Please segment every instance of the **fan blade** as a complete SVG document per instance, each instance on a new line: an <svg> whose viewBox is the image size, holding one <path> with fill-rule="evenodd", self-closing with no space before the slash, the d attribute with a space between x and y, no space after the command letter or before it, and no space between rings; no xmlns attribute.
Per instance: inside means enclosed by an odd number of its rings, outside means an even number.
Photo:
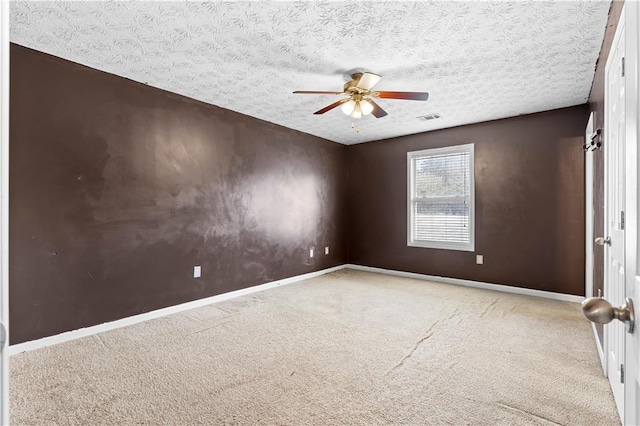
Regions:
<svg viewBox="0 0 640 426"><path fill-rule="evenodd" d="M292 93L297 94L332 94L336 95L343 94L344 92L324 91L295 91Z"/></svg>
<svg viewBox="0 0 640 426"><path fill-rule="evenodd" d="M338 101L334 103L315 112L316 115L323 114L326 112L331 110L350 100L350 98L346 98Z"/></svg>
<svg viewBox="0 0 640 426"><path fill-rule="evenodd" d="M372 92L372 96L381 98L394 99L414 100L425 101L429 99L429 93L425 92L408 92L386 91Z"/></svg>
<svg viewBox="0 0 640 426"><path fill-rule="evenodd" d="M384 110L376 103L372 100L368 99L366 100L372 104L374 108L371 113L371 114L377 118L380 118L385 116L389 114Z"/></svg>
<svg viewBox="0 0 640 426"><path fill-rule="evenodd" d="M373 86L379 82L382 77L376 74L364 72L358 81L355 87L362 89L366 91L370 90Z"/></svg>

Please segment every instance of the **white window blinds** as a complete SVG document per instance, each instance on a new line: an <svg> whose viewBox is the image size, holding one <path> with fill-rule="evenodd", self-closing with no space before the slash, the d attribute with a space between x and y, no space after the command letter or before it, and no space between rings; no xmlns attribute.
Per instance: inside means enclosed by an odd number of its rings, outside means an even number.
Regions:
<svg viewBox="0 0 640 426"><path fill-rule="evenodd" d="M414 246L468 250L473 251L474 196L473 159L473 144L441 148L408 153L408 199L408 244Z"/></svg>

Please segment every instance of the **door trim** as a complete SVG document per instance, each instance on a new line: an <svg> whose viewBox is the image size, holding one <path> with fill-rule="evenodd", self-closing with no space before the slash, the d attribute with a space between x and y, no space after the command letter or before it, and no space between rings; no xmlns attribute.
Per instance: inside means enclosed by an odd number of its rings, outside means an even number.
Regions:
<svg viewBox="0 0 640 426"><path fill-rule="evenodd" d="M593 192L594 175L593 166L594 164L593 151L585 150L585 297L588 298L594 296L593 280L594 266L594 255L593 244L595 236L593 227L594 223ZM596 119L595 112L591 112L585 131L585 145L590 142L590 136L594 133L595 121Z"/></svg>
<svg viewBox="0 0 640 426"><path fill-rule="evenodd" d="M598 353L601 364L603 371L604 376L606 377L607 373L606 367L605 352L600 340L596 326L596 324L592 322L591 325L592 325L592 329L594 336Z"/></svg>
<svg viewBox="0 0 640 426"><path fill-rule="evenodd" d="M585 298L594 297L594 266L595 262L594 253L594 240L595 236L594 229L595 218L594 203L594 151L586 150L585 153ZM606 376L606 353L600 340L595 323L592 323L592 328L601 365L605 376ZM596 112L592 111L585 129L585 145L591 142L591 137L594 133L596 120Z"/></svg>
<svg viewBox="0 0 640 426"><path fill-rule="evenodd" d="M9 240L8 236L9 226L9 113L9 53L10 49L9 38L9 1L0 1L0 145L0 250L1 254L0 265L0 320L6 328L6 339L5 348L1 351L0 360L0 420L2 424L9 424L9 357L8 353L9 333L9 305L8 301L9 293Z"/></svg>

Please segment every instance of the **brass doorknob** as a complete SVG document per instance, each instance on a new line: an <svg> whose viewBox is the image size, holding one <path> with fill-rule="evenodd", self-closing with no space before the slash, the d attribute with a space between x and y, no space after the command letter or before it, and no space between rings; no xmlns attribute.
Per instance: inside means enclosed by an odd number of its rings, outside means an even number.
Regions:
<svg viewBox="0 0 640 426"><path fill-rule="evenodd" d="M602 246L607 245L611 245L611 238L609 237L603 238L605 237L599 237L595 238L595 243Z"/></svg>
<svg viewBox="0 0 640 426"><path fill-rule="evenodd" d="M582 311L586 318L595 323L606 324L615 319L625 323L627 332L632 334L634 330L635 314L632 299L627 298L625 304L619 307L613 307L607 300L596 297L586 298L582 303Z"/></svg>

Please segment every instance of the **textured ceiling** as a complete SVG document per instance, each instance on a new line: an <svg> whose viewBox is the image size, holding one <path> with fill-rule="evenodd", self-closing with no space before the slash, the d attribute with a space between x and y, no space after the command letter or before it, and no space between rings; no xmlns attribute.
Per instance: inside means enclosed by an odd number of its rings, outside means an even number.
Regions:
<svg viewBox="0 0 640 426"><path fill-rule="evenodd" d="M16 2L11 3L11 38L13 42L160 88L341 143L356 143L581 104L587 100L604 32L609 1L556 2L346 2ZM311 113L338 99L330 95L292 95L292 90L340 90L350 72L361 70L382 74L377 90L430 91L428 102L381 99L379 103L390 115L379 119L369 116L354 121L337 109L318 116ZM438 112L444 118L423 122L415 117ZM351 126L352 122L361 130L358 134Z"/></svg>

